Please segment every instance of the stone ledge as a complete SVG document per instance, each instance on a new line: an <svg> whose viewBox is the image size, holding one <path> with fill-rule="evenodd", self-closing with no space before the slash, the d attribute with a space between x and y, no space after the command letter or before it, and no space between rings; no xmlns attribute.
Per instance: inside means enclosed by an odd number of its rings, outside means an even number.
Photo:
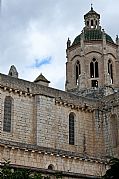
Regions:
<svg viewBox="0 0 119 179"><path fill-rule="evenodd" d="M12 167L15 168L27 169L33 171L34 172L38 172L44 174L48 175L46 174L52 175L61 174L63 176L68 177L72 177L80 179L101 179L101 177L97 176L95 176L83 174L70 172L68 171L69 172L54 170L45 169L41 168L32 167L28 166L30 167L26 166L28 167L22 165L12 164L10 164L11 169ZM4 163L2 162L0 164L2 167Z"/></svg>
<svg viewBox="0 0 119 179"><path fill-rule="evenodd" d="M26 152L30 151L30 152L34 153L36 152L40 154L49 155L53 156L54 154L57 157L61 157L65 158L65 157L70 159L74 158L73 159L87 162L98 163L107 165L108 163L107 158L103 157L101 158L97 158L94 156L90 156L86 154L77 153L75 152L65 151L65 150L49 148L36 145L22 143L16 142L0 139L0 146L7 148L11 148L13 150L17 149L22 150L24 150Z"/></svg>

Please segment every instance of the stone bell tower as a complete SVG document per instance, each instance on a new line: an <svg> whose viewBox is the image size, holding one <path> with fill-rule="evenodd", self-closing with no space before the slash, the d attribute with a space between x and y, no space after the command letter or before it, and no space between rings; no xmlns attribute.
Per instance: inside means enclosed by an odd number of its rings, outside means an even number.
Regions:
<svg viewBox="0 0 119 179"><path fill-rule="evenodd" d="M83 92L89 93L94 90L99 92L103 90L103 95L107 95L112 93L119 89L119 42L118 35L115 43L110 36L101 28L100 23L100 14L94 11L93 7L91 5L91 10L87 13L84 16L85 27L83 29L80 35L78 35L74 40L72 44L68 37L67 45L66 54L67 52L66 73L66 82L65 87L66 91L74 92L83 94Z"/></svg>

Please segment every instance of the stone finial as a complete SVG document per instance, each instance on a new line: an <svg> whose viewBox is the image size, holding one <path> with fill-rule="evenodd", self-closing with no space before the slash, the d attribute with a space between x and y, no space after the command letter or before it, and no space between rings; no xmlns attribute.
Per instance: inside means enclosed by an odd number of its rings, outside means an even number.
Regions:
<svg viewBox="0 0 119 179"><path fill-rule="evenodd" d="M18 73L15 66L13 64L10 68L8 75L13 77L18 78Z"/></svg>
<svg viewBox="0 0 119 179"><path fill-rule="evenodd" d="M67 43L67 47L68 49L71 45L71 42L69 38L68 38Z"/></svg>
<svg viewBox="0 0 119 179"><path fill-rule="evenodd" d="M93 11L93 4L91 2L91 11Z"/></svg>

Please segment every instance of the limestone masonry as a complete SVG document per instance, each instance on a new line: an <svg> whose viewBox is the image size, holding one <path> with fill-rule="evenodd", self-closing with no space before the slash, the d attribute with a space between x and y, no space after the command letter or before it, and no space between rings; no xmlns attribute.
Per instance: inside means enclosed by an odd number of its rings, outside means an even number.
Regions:
<svg viewBox="0 0 119 179"><path fill-rule="evenodd" d="M49 86L49 82L41 73L34 82L25 81L18 78L18 73L15 66L11 66L8 75L0 74L0 159L1 165L6 160L10 160L12 165L18 167L26 167L34 170L38 170L45 175L50 175L53 179L56 172L61 172L64 179L85 178L83 179L92 178L96 179L103 175L108 167L108 162L111 157L119 157L119 39L117 35L115 43L110 36L100 27L100 15L92 9L84 15L85 25L80 35L77 36L72 43L68 37L66 53L67 54L66 71L66 78L65 91L54 89Z"/></svg>

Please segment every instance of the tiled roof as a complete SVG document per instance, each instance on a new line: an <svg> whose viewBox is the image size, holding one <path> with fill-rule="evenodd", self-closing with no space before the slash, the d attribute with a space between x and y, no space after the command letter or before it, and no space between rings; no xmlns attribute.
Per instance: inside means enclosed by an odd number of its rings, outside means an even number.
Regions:
<svg viewBox="0 0 119 179"><path fill-rule="evenodd" d="M47 80L42 74L42 72L35 80L34 82L42 81L45 82L49 83L51 82Z"/></svg>
<svg viewBox="0 0 119 179"><path fill-rule="evenodd" d="M90 16L94 15L98 16L100 19L100 14L99 14L93 10L92 6L91 9L88 13L84 15L84 18L87 18L85 17L92 15Z"/></svg>
<svg viewBox="0 0 119 179"><path fill-rule="evenodd" d="M85 30L84 33L84 40L88 41L95 40L95 41L98 40L102 40L103 38L103 34L101 33L104 33L100 30L95 29L91 29L89 30ZM73 44L71 45L74 45L80 43L81 35L78 35L74 40ZM114 43L111 37L107 34L105 34L106 36L106 41L109 42Z"/></svg>

